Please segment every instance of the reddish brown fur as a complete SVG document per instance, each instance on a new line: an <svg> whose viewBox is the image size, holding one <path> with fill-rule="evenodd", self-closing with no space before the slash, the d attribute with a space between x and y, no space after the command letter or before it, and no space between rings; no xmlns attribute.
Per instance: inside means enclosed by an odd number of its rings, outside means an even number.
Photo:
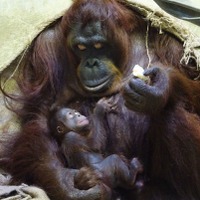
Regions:
<svg viewBox="0 0 200 200"><path fill-rule="evenodd" d="M118 109L116 114L108 114L106 119L100 127L94 127L98 132L95 139L96 147L107 154L116 153L123 153L128 159L138 155L144 165L144 178L147 182L143 190L137 194L137 199L151 200L188 199L200 199L200 125L199 121L200 107L200 85L198 81L189 80L195 75L188 69L195 66L185 66L180 64L180 60L183 54L182 44L173 36L167 33L160 35L157 29L150 28L148 38L152 62L154 66L165 68L169 79L168 91L165 95L161 111L153 115L146 115L128 110L124 105L124 98L118 90L125 83L121 81L115 91L110 91L95 98L82 90L77 79L76 70L79 61L71 50L67 37L74 23L82 21L84 26L91 20L102 20L108 40L117 48L115 57L120 59L116 61L122 74L122 79L126 80L131 70L131 66L138 64L142 66L147 66L148 60L145 44L146 30L146 22L136 13L127 7L125 1L119 0L76 0L73 5L66 13L63 18L41 33L35 40L21 69L22 73L18 80L22 93L19 100L23 100L23 108L17 113L20 117L22 124L22 129L18 137L9 148L11 153L9 158L11 163L8 169L13 174L13 182L22 182L40 186L46 190L51 199L70 199L74 200L99 199L105 199L106 187L94 188L88 191L73 190L72 175L74 171L65 167L60 156L59 148L50 134L47 123L50 108L57 98L63 98L66 104L70 101L74 103L79 100L78 106L88 118L100 97L113 96ZM134 194L130 194L123 199L132 199ZM127 191L120 195L128 195ZM100 192L101 198L97 197ZM161 81L160 86L164 86Z"/></svg>

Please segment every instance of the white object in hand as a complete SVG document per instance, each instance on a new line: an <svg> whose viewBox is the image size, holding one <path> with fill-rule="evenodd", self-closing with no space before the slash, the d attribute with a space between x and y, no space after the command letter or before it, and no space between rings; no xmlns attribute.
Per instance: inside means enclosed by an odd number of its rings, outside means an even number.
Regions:
<svg viewBox="0 0 200 200"><path fill-rule="evenodd" d="M149 78L146 76L144 76L143 72L144 74L144 69L140 66L139 65L135 65L133 69L132 73L134 76L135 77L142 79L142 80L147 81Z"/></svg>

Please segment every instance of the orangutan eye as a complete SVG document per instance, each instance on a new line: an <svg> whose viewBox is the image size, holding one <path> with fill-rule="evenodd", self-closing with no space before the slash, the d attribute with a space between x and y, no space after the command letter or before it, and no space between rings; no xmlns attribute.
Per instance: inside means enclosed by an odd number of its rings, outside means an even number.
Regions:
<svg viewBox="0 0 200 200"><path fill-rule="evenodd" d="M70 119L74 117L74 113L70 112L67 113L67 118Z"/></svg>
<svg viewBox="0 0 200 200"><path fill-rule="evenodd" d="M86 49L86 46L82 44L79 44L77 45L78 49L82 51Z"/></svg>
<svg viewBox="0 0 200 200"><path fill-rule="evenodd" d="M96 49L101 49L103 46L103 44L101 43L95 43L94 46Z"/></svg>
<svg viewBox="0 0 200 200"><path fill-rule="evenodd" d="M79 112L75 112L75 115L78 117L80 117L80 113Z"/></svg>

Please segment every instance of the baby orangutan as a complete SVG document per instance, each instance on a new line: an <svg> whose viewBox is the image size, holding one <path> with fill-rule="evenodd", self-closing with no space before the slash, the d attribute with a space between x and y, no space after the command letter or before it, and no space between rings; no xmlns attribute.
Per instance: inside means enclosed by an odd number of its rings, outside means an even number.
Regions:
<svg viewBox="0 0 200 200"><path fill-rule="evenodd" d="M124 156L120 156L116 154L109 155L104 157L101 153L96 150L92 148L95 144L92 131L90 129L90 125L89 121L86 116L82 115L76 110L65 107L57 107L53 112L50 123L50 127L51 127L57 140L61 147L62 152L67 162L68 167L77 169L81 169L75 177L74 183L77 188L82 189L88 189L96 185L101 181L109 187L112 188L120 187L125 189L134 188L137 174L142 172L142 166L137 158L133 158L130 163Z"/></svg>

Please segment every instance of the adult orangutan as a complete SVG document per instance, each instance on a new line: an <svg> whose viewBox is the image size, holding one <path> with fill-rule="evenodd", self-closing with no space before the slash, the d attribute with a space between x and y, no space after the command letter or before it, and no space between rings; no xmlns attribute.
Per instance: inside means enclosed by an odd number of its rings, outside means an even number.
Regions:
<svg viewBox="0 0 200 200"><path fill-rule="evenodd" d="M183 55L182 43L176 38L168 33L159 34L159 30L149 27L148 35L146 35L147 23L142 16L132 9L125 0L75 0L73 4L61 19L44 31L35 39L27 57L26 62L22 67L21 77L17 80L21 89L19 100L23 100L23 108L17 112L21 120L22 129L17 139L12 141L10 147L10 158L11 164L9 170L13 176L13 182L21 182L37 185L43 188L51 199L69 199L76 200L111 199L115 191L120 199L156 200L183 199L200 199L200 123L199 119L200 109L200 82L192 80L194 74L189 70L193 67L191 62L186 66L180 64L180 60ZM91 119L96 103L102 98L109 98L112 112L108 112L99 125L95 127L95 119L92 119L95 129L99 134L93 139L97 141L96 149L108 156L112 154L120 154L129 159L137 156L144 166L143 178L145 184L137 190L129 190L125 191L120 188L113 191L105 184L98 184L88 190L80 190L74 187L74 176L80 176L85 179L85 185L95 174L90 171L84 172L72 169L65 165L60 156L60 150L47 125L50 107L56 102L67 105L72 105L87 117ZM144 75L150 77L148 83L130 76L132 68L137 64L145 68ZM145 40L148 36L148 46Z"/></svg>

